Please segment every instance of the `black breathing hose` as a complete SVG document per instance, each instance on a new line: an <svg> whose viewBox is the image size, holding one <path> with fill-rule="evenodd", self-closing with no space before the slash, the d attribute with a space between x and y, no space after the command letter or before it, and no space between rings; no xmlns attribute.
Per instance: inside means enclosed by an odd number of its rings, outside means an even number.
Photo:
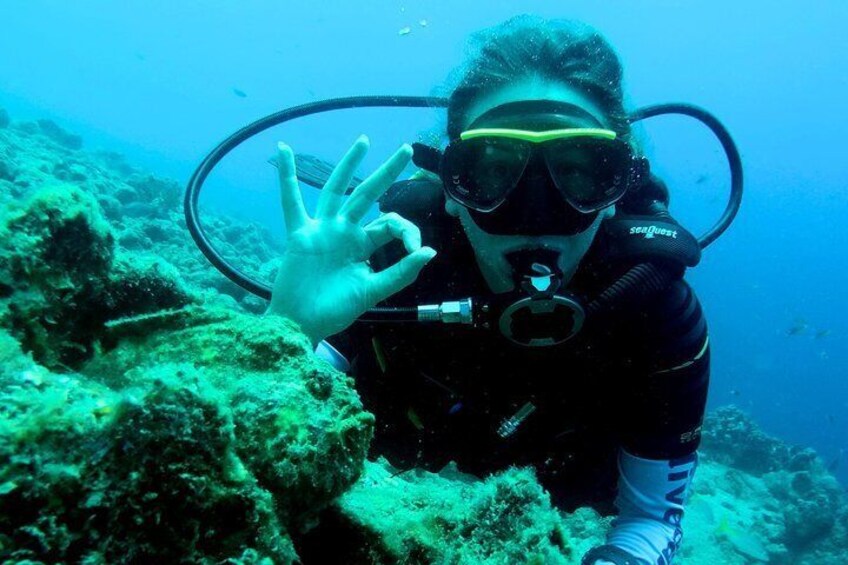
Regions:
<svg viewBox="0 0 848 565"><path fill-rule="evenodd" d="M741 156L730 134L720 121L707 111L694 105L672 103L655 105L642 108L633 113L630 118L631 123L660 115L673 114L682 114L699 120L711 130L721 144L727 157L731 175L731 190L728 202L722 215L715 225L697 239L702 250L717 239L731 224L739 210L743 191L743 174ZM660 292L669 286L676 278L673 274L654 263L647 262L638 264L631 268L627 272L587 305L587 315L597 315L609 310L615 303L632 301Z"/></svg>
<svg viewBox="0 0 848 565"><path fill-rule="evenodd" d="M434 97L412 96L357 96L355 97L337 98L295 106L264 117L242 128L225 139L208 154L194 172L188 183L184 200L184 209L186 225L197 246L215 268L237 285L251 293L267 300L271 299L272 291L271 287L254 280L248 275L229 264L215 249L201 226L198 213L198 201L203 184L216 165L229 153L249 138L277 125L313 114L343 109L373 107L447 107L447 99Z"/></svg>
<svg viewBox="0 0 848 565"><path fill-rule="evenodd" d="M368 310L356 320L360 322L379 323L402 322L415 322L419 321L419 311L418 307L376 307Z"/></svg>
<svg viewBox="0 0 848 565"><path fill-rule="evenodd" d="M696 119L708 127L719 141L726 155L730 169L731 187L727 204L719 220L706 232L698 238L699 246L704 249L718 238L731 224L740 208L743 191L743 173L741 157L734 141L729 132L717 118L704 109L694 105L678 103L669 103L649 106L638 109L629 118L632 123L660 115L675 114L685 115Z"/></svg>
<svg viewBox="0 0 848 565"><path fill-rule="evenodd" d="M217 164L230 152L249 138L272 127L295 119L322 112L354 108L377 107L446 107L449 99L423 96L357 96L332 99L295 106L262 118L233 133L212 150L196 169L188 183L184 200L184 208L187 227L196 244L212 265L238 286L266 300L271 298L271 287L254 280L230 264L215 250L200 223L197 209L199 196L204 182ZM711 130L722 145L730 166L731 188L728 202L722 215L715 225L697 239L701 247L705 248L718 238L731 224L740 207L743 189L743 175L741 157L730 134L717 118L702 108L689 104L671 103L644 107L634 112L629 119L631 123L656 116L668 114L682 114L699 120ZM602 312L618 301L660 291L672 282L673 276L652 263L641 263L632 268L591 302L587 308L588 315ZM400 308L373 308L360 317L358 321L379 322L417 321L417 307Z"/></svg>
<svg viewBox="0 0 848 565"><path fill-rule="evenodd" d="M675 279L674 275L667 270L659 268L655 263L640 263L631 268L585 307L587 316L594 316L609 311L615 303L637 302L641 299L646 298L667 288Z"/></svg>

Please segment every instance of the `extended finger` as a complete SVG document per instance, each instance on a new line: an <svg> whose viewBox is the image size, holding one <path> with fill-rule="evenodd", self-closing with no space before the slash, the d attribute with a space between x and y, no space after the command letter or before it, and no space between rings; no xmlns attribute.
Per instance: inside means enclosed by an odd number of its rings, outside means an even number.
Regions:
<svg viewBox="0 0 848 565"><path fill-rule="evenodd" d="M279 141L277 155L281 202L287 233L291 233L303 227L309 219L305 208L297 178L293 150L287 145Z"/></svg>
<svg viewBox="0 0 848 565"><path fill-rule="evenodd" d="M411 253L418 250L421 246L421 235L420 230L415 224L395 213L389 213L383 215L369 224L364 229L374 247L367 252L369 256L377 249L395 239L401 239L407 252Z"/></svg>
<svg viewBox="0 0 848 565"><path fill-rule="evenodd" d="M353 223L357 223L361 220L376 201L390 186L407 165L412 157L412 147L405 143L401 148L396 151L392 156L358 186L340 209L339 214L344 216Z"/></svg>
<svg viewBox="0 0 848 565"><path fill-rule="evenodd" d="M436 251L429 247L423 247L408 255L390 267L372 275L369 295L373 300L375 304L389 297L398 292L415 281L423 267L436 256Z"/></svg>
<svg viewBox="0 0 848 565"><path fill-rule="evenodd" d="M316 218L326 218L335 216L341 207L344 196L357 169L368 151L369 143L367 136L361 135L348 150L334 169L321 191L317 207Z"/></svg>

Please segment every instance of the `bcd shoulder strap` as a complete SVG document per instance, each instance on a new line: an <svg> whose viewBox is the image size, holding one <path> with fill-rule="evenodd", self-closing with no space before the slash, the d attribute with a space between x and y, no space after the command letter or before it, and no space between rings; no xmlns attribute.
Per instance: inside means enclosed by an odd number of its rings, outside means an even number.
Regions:
<svg viewBox="0 0 848 565"><path fill-rule="evenodd" d="M600 234L604 260L615 262L630 262L634 263L647 262L658 259L678 264L682 267L693 267L699 263L701 255L700 245L695 237L670 217L660 217L644 215L616 215L603 222Z"/></svg>
<svg viewBox="0 0 848 565"><path fill-rule="evenodd" d="M668 212L669 200L669 191L664 181L655 175L651 174L644 177L642 184L627 194L616 206L616 214L603 222L598 244L603 261L635 264L658 260L666 264L670 263L679 268L681 274L686 267L693 267L699 263L701 255L700 245L695 237L672 218Z"/></svg>

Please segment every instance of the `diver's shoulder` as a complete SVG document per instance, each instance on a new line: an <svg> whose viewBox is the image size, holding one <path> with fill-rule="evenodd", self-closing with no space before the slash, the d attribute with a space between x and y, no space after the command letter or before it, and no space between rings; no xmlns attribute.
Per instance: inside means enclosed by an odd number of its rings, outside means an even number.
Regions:
<svg viewBox="0 0 848 565"><path fill-rule="evenodd" d="M652 336L654 340L662 343L665 350L673 350L684 357L701 349L706 341L708 333L707 321L700 302L695 292L686 280L681 278L671 283L665 290L658 293L644 307L643 329L644 335Z"/></svg>
<svg viewBox="0 0 848 565"><path fill-rule="evenodd" d="M379 205L381 212L395 212L405 216L444 210L445 197L441 182L428 175L416 175L409 179L393 183L383 196L379 200Z"/></svg>

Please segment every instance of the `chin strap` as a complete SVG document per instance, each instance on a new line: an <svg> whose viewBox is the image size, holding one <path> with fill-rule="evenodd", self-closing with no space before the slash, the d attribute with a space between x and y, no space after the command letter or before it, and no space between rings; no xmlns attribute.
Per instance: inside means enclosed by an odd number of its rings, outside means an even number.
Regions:
<svg viewBox="0 0 848 565"><path fill-rule="evenodd" d="M608 561L617 565L651 565L647 560L636 558L626 551L614 545L602 545L594 548L587 552L581 561L581 565L594 565L596 560L603 560Z"/></svg>

